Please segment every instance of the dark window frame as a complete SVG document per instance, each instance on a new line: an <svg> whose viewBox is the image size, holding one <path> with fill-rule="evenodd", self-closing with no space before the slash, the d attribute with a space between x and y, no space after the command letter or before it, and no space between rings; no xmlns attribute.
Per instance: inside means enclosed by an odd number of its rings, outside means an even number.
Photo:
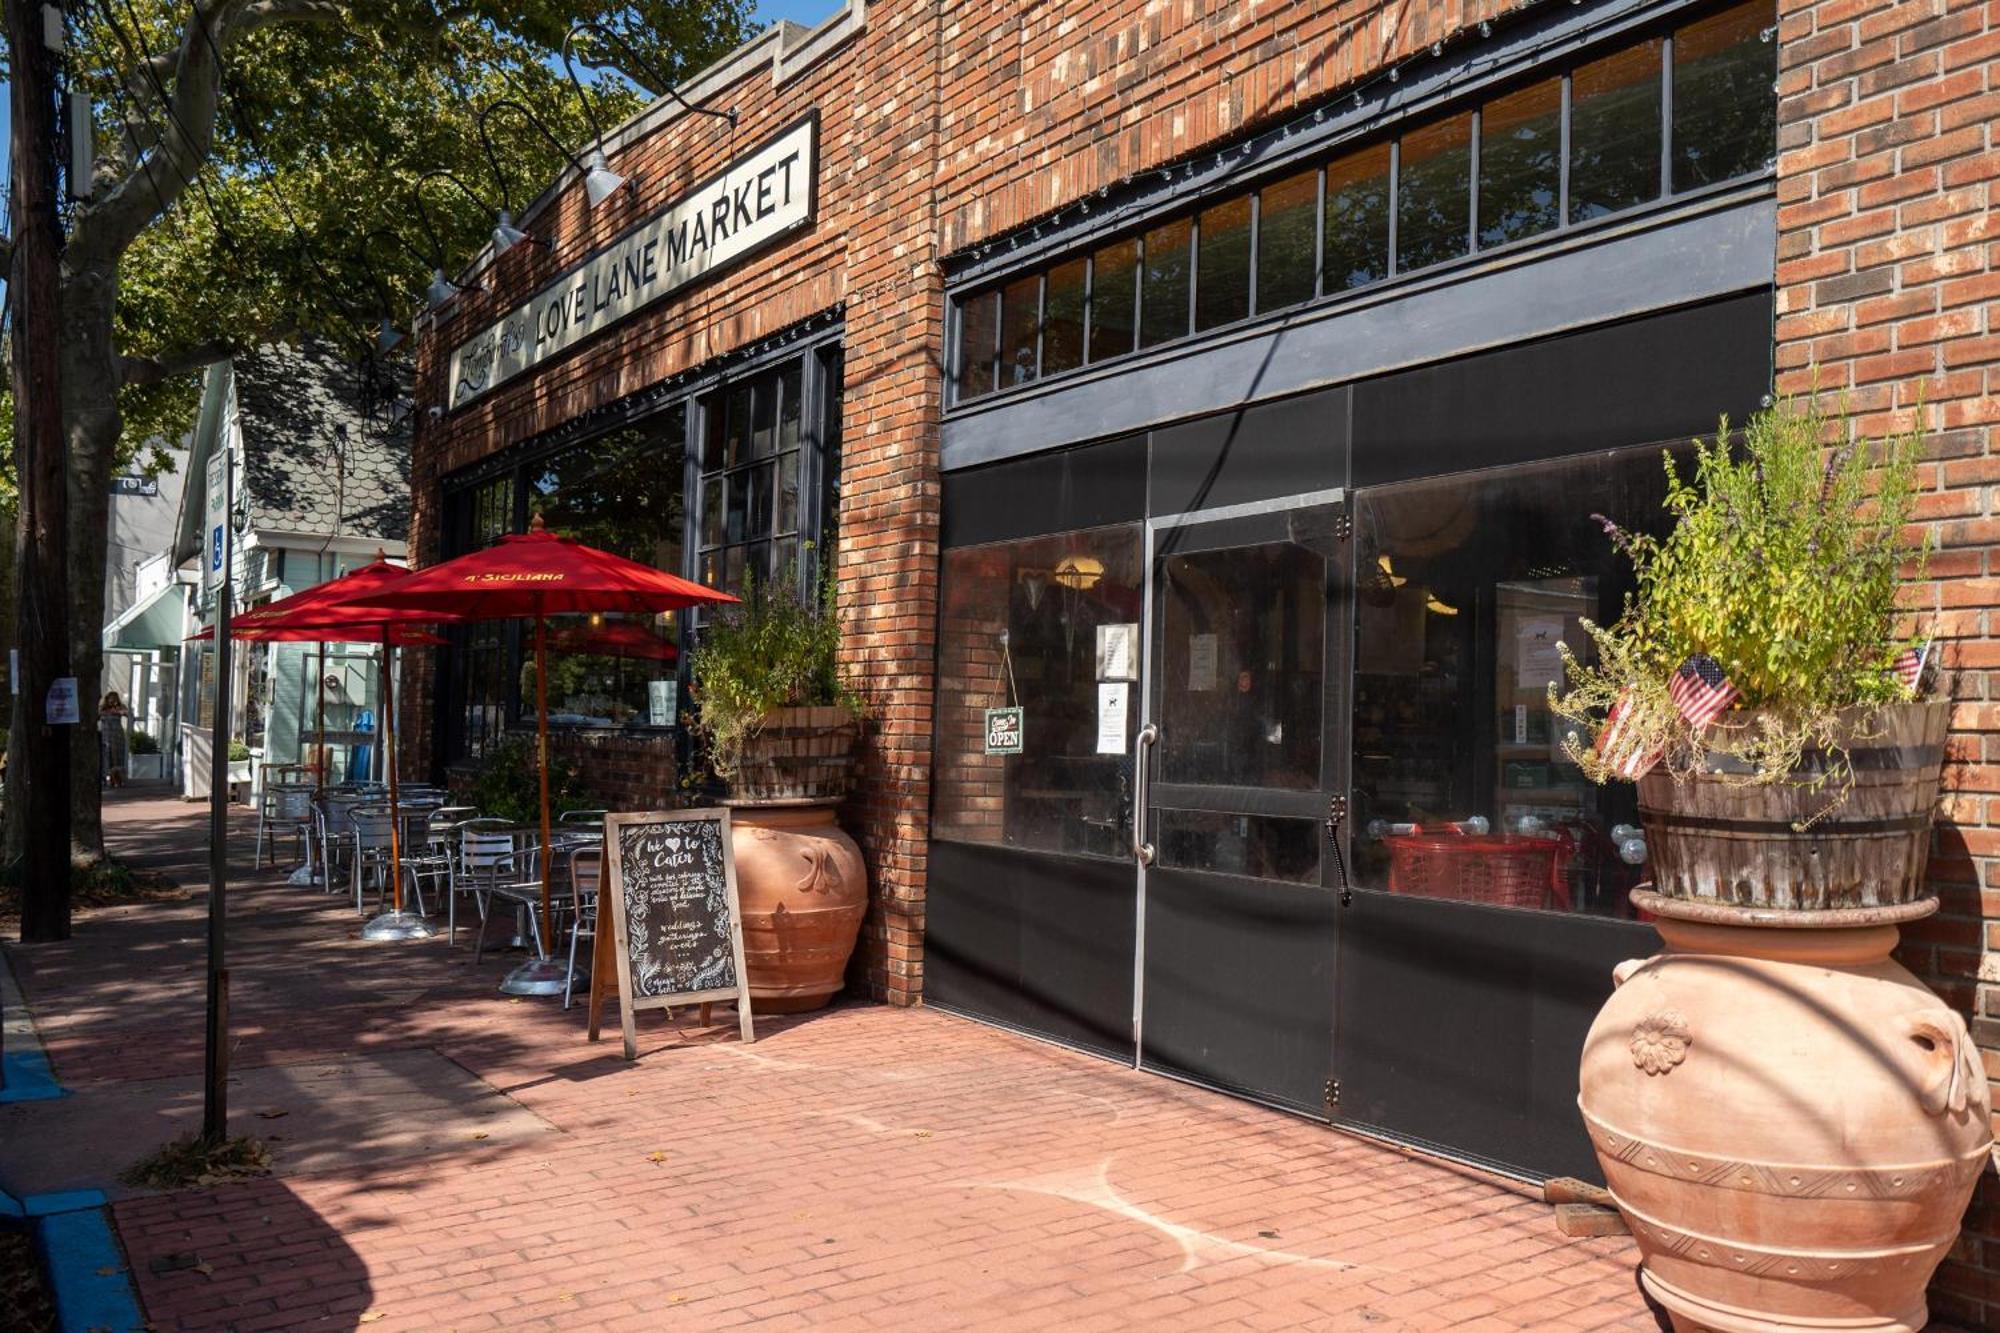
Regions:
<svg viewBox="0 0 2000 1333"><path fill-rule="evenodd" d="M1674 41L1680 30L1761 0L1741 0L1732 4L1688 6L1655 23L1628 30L1611 39L1565 50L1560 58L1521 71L1462 100L1371 126L1310 162L1290 161L1255 179L1198 198L1120 230L1039 259L1036 265L991 276L948 295L948 410L1032 387L1045 378L1059 378L1202 338L1221 335L1273 313L1259 309L1261 191L1310 169L1318 172L1311 298L1284 308L1291 312L1369 292L1414 274L1434 274L1496 255L1550 244L1580 232L1625 221L1645 211L1732 192L1773 175L1773 164L1679 191L1673 189ZM1660 41L1660 183L1655 196L1578 222L1570 217L1573 96L1572 79L1576 68L1651 41ZM1556 224L1535 233L1484 247L1480 243L1480 165L1483 110L1488 103L1552 78L1559 82ZM1403 264L1397 218L1402 187L1401 137L1469 112L1467 249L1461 255L1412 270ZM1382 279L1329 293L1325 274L1328 165L1348 155L1371 151L1386 142L1388 149L1388 246ZM1022 384L1003 384L996 355L992 385L969 395L960 389L966 308L1031 275L1040 277L1035 371ZM1200 214L1243 198L1250 206L1249 310L1239 319L1198 329ZM1145 234L1180 223L1188 227L1188 332L1149 344L1144 341ZM1084 258L1085 355L1082 365L1044 376L1040 352L1049 269ZM1096 255L1109 246L1133 243L1133 348L1097 357L1091 345L1097 290ZM994 345L1000 346L1001 303L994 301ZM1776 90L1766 87L1774 125Z"/></svg>
<svg viewBox="0 0 2000 1333"><path fill-rule="evenodd" d="M824 332L809 327L798 336L776 338L748 355L636 394L593 415L584 429L569 423L443 478L441 485L441 560L493 543L502 532L525 532L530 516L534 478L559 456L628 429L644 429L678 410L683 414L681 576L699 581L702 550L701 462L705 425L702 403L736 384L768 374L777 377L793 361L801 363L799 542L802 550L823 551L835 533L844 383L843 330L837 320ZM529 638L518 620L448 627L449 647L439 649L435 759L440 766L476 757L477 749L532 721L532 712L518 685ZM468 726L470 674L475 665L501 672L499 722L491 728ZM690 651L700 618L692 611L677 618L678 676L685 699ZM667 736L676 728L630 723L621 728L581 727ZM818 556L799 561L801 586L812 586L818 579ZM482 644L475 654L472 640L497 638L499 642Z"/></svg>

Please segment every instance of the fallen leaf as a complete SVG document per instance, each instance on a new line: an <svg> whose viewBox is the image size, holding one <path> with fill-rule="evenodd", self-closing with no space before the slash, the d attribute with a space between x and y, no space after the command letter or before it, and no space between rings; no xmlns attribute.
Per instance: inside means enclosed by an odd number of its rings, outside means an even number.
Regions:
<svg viewBox="0 0 2000 1333"><path fill-rule="evenodd" d="M379 1321L385 1317L386 1312L379 1310L368 1310L358 1316L358 1322L365 1324Z"/></svg>
<svg viewBox="0 0 2000 1333"><path fill-rule="evenodd" d="M103 1266L96 1269L98 1276L110 1276L117 1275L124 1272L124 1269L116 1266Z"/></svg>
<svg viewBox="0 0 2000 1333"><path fill-rule="evenodd" d="M932 1132L928 1130L916 1130L915 1137L920 1139L932 1137Z"/></svg>
<svg viewBox="0 0 2000 1333"><path fill-rule="evenodd" d="M260 1119L272 1120L285 1117L289 1114L288 1110L273 1108L259 1111L255 1113Z"/></svg>
<svg viewBox="0 0 2000 1333"><path fill-rule="evenodd" d="M213 1266L205 1262L201 1262L192 1266L194 1271L202 1274L205 1276L212 1275L214 1271Z"/></svg>
<svg viewBox="0 0 2000 1333"><path fill-rule="evenodd" d="M489 1137L488 1132L482 1131L472 1133L470 1137L474 1140L483 1140Z"/></svg>
<svg viewBox="0 0 2000 1333"><path fill-rule="evenodd" d="M563 1291L557 1293L557 1299L563 1301L573 1301L577 1298L573 1292Z"/></svg>
<svg viewBox="0 0 2000 1333"><path fill-rule="evenodd" d="M1267 1239L1278 1239L1280 1234L1277 1230L1269 1229L1261 1230L1257 1233L1259 1237Z"/></svg>
<svg viewBox="0 0 2000 1333"><path fill-rule="evenodd" d="M668 1300L670 1304L676 1304L685 1302L687 1298L685 1294L681 1293L674 1293L669 1295Z"/></svg>
<svg viewBox="0 0 2000 1333"><path fill-rule="evenodd" d="M647 1155L647 1160L656 1164L663 1163L668 1159L668 1155L663 1151L655 1151Z"/></svg>

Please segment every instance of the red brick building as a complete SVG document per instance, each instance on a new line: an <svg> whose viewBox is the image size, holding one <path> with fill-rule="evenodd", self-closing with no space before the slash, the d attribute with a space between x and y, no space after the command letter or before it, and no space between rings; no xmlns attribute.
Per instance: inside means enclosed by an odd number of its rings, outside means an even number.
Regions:
<svg viewBox="0 0 2000 1333"><path fill-rule="evenodd" d="M1946 639L1960 710L1951 803L1932 865L1944 912L1906 932L1905 960L1966 1014L2000 1073L2000 975L1985 963L1995 859L1992 646L1993 341L1996 11L1959 0L1593 0L1424 5L1127 3L956 8L857 0L818 30L775 27L680 91L709 116L665 100L609 137L608 166L628 182L595 203L572 170L521 221L551 246L481 256L421 338L414 548L427 561L525 524L528 514L723 584L833 550L849 660L871 707L864 780L848 816L875 876L859 984L896 1004L923 1000L1299 1112L1531 1176L1590 1169L1573 1108L1576 1047L1617 960L1653 947L1623 898L1639 874L1631 793L1590 787L1564 762L1542 696L1557 645L1615 611L1626 587L1593 513L1643 525L1657 512L1660 452L1783 393L1842 390L1870 432L1926 411L1933 431L1924 514L1939 549L1912 601ZM674 672L583 664L557 677L565 743L620 804L644 804L675 787ZM439 655L406 720L421 765L458 763L519 722L519 642L494 627ZM1935 1295L1940 1313L1988 1324L2000 1235L1985 1189ZM1405 825L1446 818L1529 832L1566 850L1451 864L1412 846Z"/></svg>

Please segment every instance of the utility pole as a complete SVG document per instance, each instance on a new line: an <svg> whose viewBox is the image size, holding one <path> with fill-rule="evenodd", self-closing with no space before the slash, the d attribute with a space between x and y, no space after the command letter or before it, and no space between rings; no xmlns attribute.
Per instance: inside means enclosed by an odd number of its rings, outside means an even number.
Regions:
<svg viewBox="0 0 2000 1333"><path fill-rule="evenodd" d="M207 944L203 1141L216 1147L227 1139L227 1113L229 976L226 955L227 834L230 791L227 779L232 703L232 599L235 545L234 428L227 422L214 441L221 457L210 456L208 488L211 514L202 552L216 600L213 646L215 657L215 707L212 721L210 773L210 845Z"/></svg>
<svg viewBox="0 0 2000 1333"><path fill-rule="evenodd" d="M13 312L11 352L15 405L15 446L19 494L17 635L21 670L16 724L22 728L21 772L9 775L9 798L22 802L23 847L21 939L30 942L62 940L70 935L70 752L77 715L76 682L71 673L67 552L67 478L59 379L59 266L62 243L56 188L56 67L63 31L62 10L35 0L4 0L10 57L12 266L7 289Z"/></svg>

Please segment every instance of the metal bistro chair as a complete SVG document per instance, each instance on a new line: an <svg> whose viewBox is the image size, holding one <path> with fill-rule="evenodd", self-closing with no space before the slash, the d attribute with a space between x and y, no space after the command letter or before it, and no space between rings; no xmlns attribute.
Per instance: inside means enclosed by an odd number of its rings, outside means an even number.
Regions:
<svg viewBox="0 0 2000 1333"><path fill-rule="evenodd" d="M487 915L487 896L501 880L517 874L517 854L513 826L508 820L495 818L475 818L459 823L456 828L457 854L448 891L448 941L455 944L457 903L462 895L471 895L479 918L478 933L482 944Z"/></svg>
<svg viewBox="0 0 2000 1333"><path fill-rule="evenodd" d="M570 810L558 815L555 822L561 825L574 825L596 826L601 829L608 811L603 809Z"/></svg>
<svg viewBox="0 0 2000 1333"><path fill-rule="evenodd" d="M314 817L311 786L296 784L266 785L260 798L255 863L260 869L263 865L267 842L275 865L278 839L288 838L297 844L301 859L311 862L311 842Z"/></svg>
<svg viewBox="0 0 2000 1333"><path fill-rule="evenodd" d="M523 834L524 842L515 843L509 874L495 874L483 892L488 909L483 913L475 949L475 963L483 957L483 948L490 920L492 903L505 903L513 908L517 924L517 934L528 941L535 958L546 959L548 955L541 929L541 857L545 850L532 839L533 834ZM554 936L554 922L551 922L551 940Z"/></svg>
<svg viewBox="0 0 2000 1333"><path fill-rule="evenodd" d="M324 875L322 889L330 893L336 890L335 872L348 863L353 831L351 816L354 809L369 804L372 798L362 793L329 788L321 793L314 804L320 850L320 865Z"/></svg>
<svg viewBox="0 0 2000 1333"><path fill-rule="evenodd" d="M369 804L354 807L349 813L352 835L351 881L357 913L366 915L363 893L371 878L378 889L378 908L387 895L390 875L392 819L386 805Z"/></svg>
<svg viewBox="0 0 2000 1333"><path fill-rule="evenodd" d="M563 1006L567 1010L571 1005L580 939L590 938L594 945L603 851L602 844L573 846L568 853L568 870L571 898L571 915L568 965L566 969Z"/></svg>
<svg viewBox="0 0 2000 1333"><path fill-rule="evenodd" d="M448 896L451 871L451 859L447 848L438 844L434 832L434 819L440 807L433 801L420 801L398 805L401 823L400 854L401 873L409 879L412 897L419 915L428 916L430 911L424 892L424 884L444 884Z"/></svg>

